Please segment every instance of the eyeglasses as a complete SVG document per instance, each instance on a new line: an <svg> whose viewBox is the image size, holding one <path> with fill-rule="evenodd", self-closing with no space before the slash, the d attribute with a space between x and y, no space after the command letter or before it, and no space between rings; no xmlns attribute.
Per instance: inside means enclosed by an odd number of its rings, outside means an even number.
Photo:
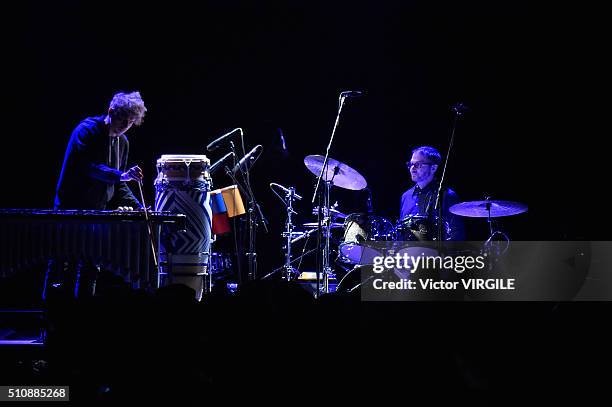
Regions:
<svg viewBox="0 0 612 407"><path fill-rule="evenodd" d="M427 162L406 162L407 168L410 169L414 166L416 169L420 169L423 165L432 165L435 163Z"/></svg>

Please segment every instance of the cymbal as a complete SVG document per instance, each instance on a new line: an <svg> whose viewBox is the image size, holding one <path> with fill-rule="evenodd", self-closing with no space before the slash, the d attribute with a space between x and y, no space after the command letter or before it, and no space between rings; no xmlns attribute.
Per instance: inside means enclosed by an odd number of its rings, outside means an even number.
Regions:
<svg viewBox="0 0 612 407"><path fill-rule="evenodd" d="M331 158L329 158L326 173L323 173L322 181L333 180L333 185L351 190L363 190L367 185L365 178L355 170L347 165ZM325 157L321 155L310 155L304 158L304 162L309 171L318 177L322 169ZM337 174L334 177L334 173L337 166L338 170Z"/></svg>
<svg viewBox="0 0 612 407"><path fill-rule="evenodd" d="M509 216L527 212L528 208L527 205L521 203L509 201L487 200L489 201L472 201L459 203L454 205L449 208L449 211L454 214L467 217L481 217L485 218L489 216L488 205L490 205L490 217L498 217Z"/></svg>
<svg viewBox="0 0 612 407"><path fill-rule="evenodd" d="M349 215L347 215L333 208L329 208L331 209L329 210L333 217L340 218L345 218ZM319 208L316 205L313 209L312 214L317 216ZM324 208L322 210L323 216L327 216L327 210L328 209Z"/></svg>
<svg viewBox="0 0 612 407"><path fill-rule="evenodd" d="M309 223L304 223L302 226L306 228L315 228L319 226L318 222L311 222ZM343 223L333 223L329 226L332 228L341 228L344 226ZM325 226L324 223L323 226Z"/></svg>

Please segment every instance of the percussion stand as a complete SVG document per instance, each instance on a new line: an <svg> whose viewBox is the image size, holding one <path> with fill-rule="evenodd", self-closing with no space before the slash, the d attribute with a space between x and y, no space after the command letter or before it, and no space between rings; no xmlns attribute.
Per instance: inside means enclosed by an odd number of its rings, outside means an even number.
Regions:
<svg viewBox="0 0 612 407"><path fill-rule="evenodd" d="M325 294L329 293L329 281L330 277L335 277L330 261L331 248L330 244L331 234L331 223L330 194L333 183L333 178L337 175L339 168L335 166L332 178L331 180L325 182L324 195L325 193L324 203L325 211L329 215L325 217L325 225L323 228L325 239L323 258L323 285L322 289ZM319 222L321 227L321 218L319 215ZM317 281L319 277L317 276Z"/></svg>
<svg viewBox="0 0 612 407"><path fill-rule="evenodd" d="M498 256L501 254L498 247L498 251L493 253L492 245L493 239L496 235L501 235L505 240L508 245L510 241L508 236L503 231L499 230L495 230L493 226L493 222L491 216L491 207L492 205L490 201L491 196L485 196L485 202L486 200L485 208L487 212L487 220L489 227L490 235L484 244L485 249L490 253L488 254L494 254ZM488 249L486 248L488 244ZM489 264L492 266L492 263ZM507 245L506 248L507 251Z"/></svg>
<svg viewBox="0 0 612 407"><path fill-rule="evenodd" d="M296 194L294 187L289 187L285 197L286 201L285 201L287 212L286 231L281 235L287 239L284 270L284 274L283 278L290 282L295 279L299 273L291 264L291 249L292 241L295 236L293 232L294 225L292 223L292 214L297 213L292 208L292 204Z"/></svg>

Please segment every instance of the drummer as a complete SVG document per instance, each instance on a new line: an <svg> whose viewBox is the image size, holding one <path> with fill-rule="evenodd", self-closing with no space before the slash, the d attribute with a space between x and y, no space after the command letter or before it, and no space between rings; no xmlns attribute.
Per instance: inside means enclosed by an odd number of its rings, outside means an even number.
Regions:
<svg viewBox="0 0 612 407"><path fill-rule="evenodd" d="M402 195L400 211L400 220L403 220L410 216L416 215L423 216L431 215L438 216L434 212L437 193L439 186L439 179L435 177L437 171L441 163L441 156L438 150L429 146L422 146L413 149L411 158L406 164L411 175L411 179L415 184ZM443 220L449 222L450 230L450 240L465 240L464 227L461 218L450 213L448 208L460 201L455 191L445 187L442 196Z"/></svg>

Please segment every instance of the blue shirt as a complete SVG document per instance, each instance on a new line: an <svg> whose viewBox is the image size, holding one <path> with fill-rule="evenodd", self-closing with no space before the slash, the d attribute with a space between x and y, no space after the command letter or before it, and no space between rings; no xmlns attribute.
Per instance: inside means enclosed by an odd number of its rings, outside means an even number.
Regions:
<svg viewBox="0 0 612 407"><path fill-rule="evenodd" d="M437 213L433 213L434 209L438 186L438 181L434 179L422 189L416 184L402 195L400 209L400 221L414 215L426 216L430 214L437 215ZM464 240L464 226L461 217L451 214L449 208L459 202L459 197L451 188L444 188L442 199L442 218L449 223L450 229L450 240Z"/></svg>

